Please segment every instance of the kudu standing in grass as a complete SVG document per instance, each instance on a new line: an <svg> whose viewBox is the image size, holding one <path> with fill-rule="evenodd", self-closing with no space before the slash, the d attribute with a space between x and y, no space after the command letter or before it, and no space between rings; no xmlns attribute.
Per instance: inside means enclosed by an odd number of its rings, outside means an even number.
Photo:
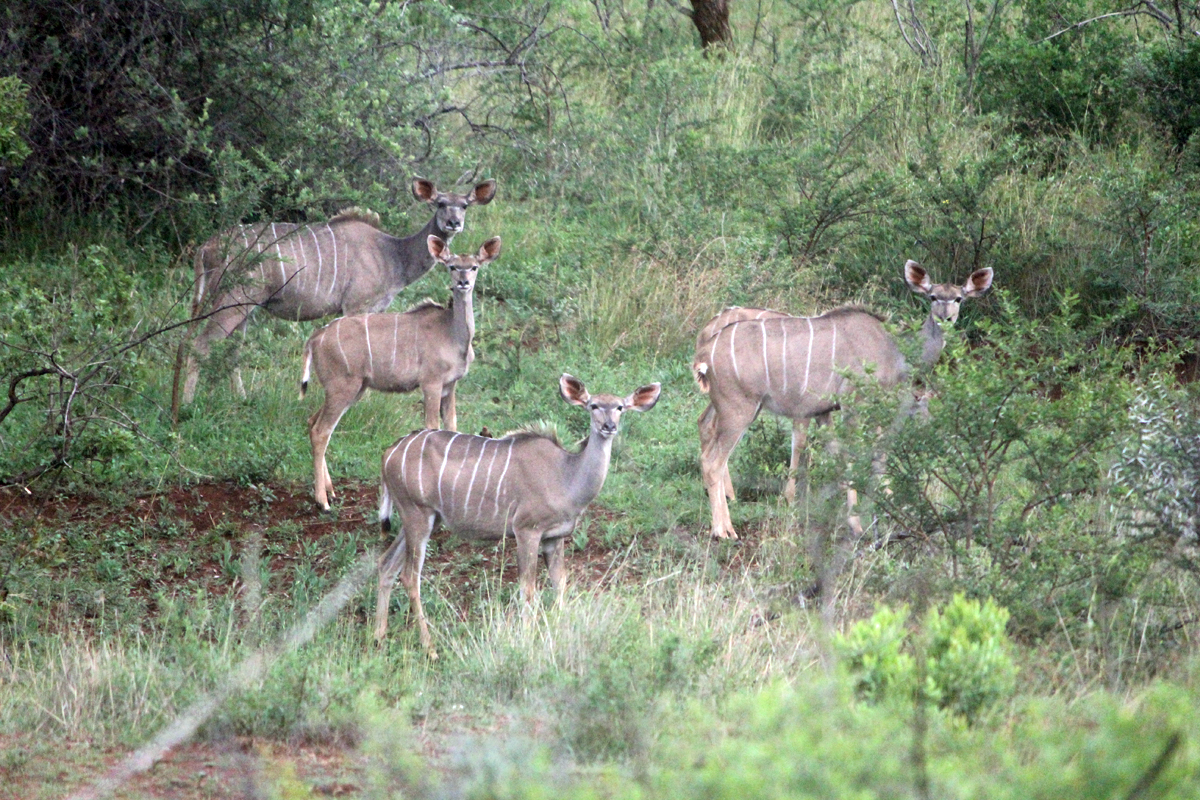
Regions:
<svg viewBox="0 0 1200 800"><path fill-rule="evenodd" d="M496 181L483 181L465 195L438 191L432 182L418 177L412 184L413 196L436 207L434 216L420 231L408 237L396 237L379 230L377 216L354 210L345 211L323 224L270 223L238 226L213 237L196 252L193 316L209 315L186 357L183 403L193 400L199 376L199 360L207 356L213 344L244 328L252 311L259 307L280 318L302 322L336 314L357 314L384 311L401 289L424 275L434 263L425 243L431 234L448 243L463 230L467 206L488 204L495 195ZM244 396L239 372L234 370L234 389Z"/></svg>
<svg viewBox="0 0 1200 800"><path fill-rule="evenodd" d="M313 370L325 391L324 405L308 419L314 466L314 497L323 510L329 510L328 498L334 495L325 456L330 438L342 415L369 389L386 392L409 392L419 387L423 394L425 428L438 428L439 412L444 429L456 431L455 389L457 381L466 374L474 357L472 342L474 332L473 293L478 269L494 260L500 253L501 237L494 237L483 244L476 256L451 254L446 242L430 234L426 244L433 259L449 268L453 296L448 308L427 300L405 313L366 314L339 318L313 333L305 345L300 395L302 399Z"/></svg>
<svg viewBox="0 0 1200 800"><path fill-rule="evenodd" d="M699 354L694 366L696 380L710 396L710 406L699 420L702 476L710 499L713 537L737 538L728 510L727 494L732 495L727 463L735 446L763 408L794 420L791 468L798 467L798 451L803 447L809 419L824 418L840 407L839 398L854 389L854 383L845 374L870 375L885 387L896 386L909 372L901 352L879 318L865 310L851 307L836 309L817 317L745 317L721 326L708 341L708 354ZM956 322L962 300L985 293L993 281L991 268L976 270L964 285L933 284L926 271L911 259L905 265L905 279L912 291L931 298L931 310L922 328L922 361L929 365L937 360L945 343L940 324Z"/></svg>
<svg viewBox="0 0 1200 800"><path fill-rule="evenodd" d="M514 536L521 594L527 604L535 599L538 552L545 556L551 583L560 602L565 589L564 538L570 535L584 509L599 494L608 472L612 443L624 411L649 411L661 394L658 382L642 387L625 398L612 395L590 395L581 381L565 373L560 379L560 391L566 402L586 408L591 418L590 434L577 453L566 450L552 434L535 430L517 431L495 439L437 430L414 431L384 451L380 517L383 531L390 531L393 506L399 511L402 529L380 560L375 636L378 641L386 634L390 593L398 575L407 590L423 648L436 659L420 596L420 578L428 539L442 524L461 536L489 539Z"/></svg>

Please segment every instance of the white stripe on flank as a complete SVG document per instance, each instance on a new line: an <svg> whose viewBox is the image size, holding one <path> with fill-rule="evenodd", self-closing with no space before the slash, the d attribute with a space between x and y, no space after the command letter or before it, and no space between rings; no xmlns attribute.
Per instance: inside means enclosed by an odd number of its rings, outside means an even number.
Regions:
<svg viewBox="0 0 1200 800"><path fill-rule="evenodd" d="M488 444L494 442L496 446L493 451L492 457L490 461L485 484L481 492L479 503L476 514L479 517L482 513L482 506L487 494L487 490L489 485L493 467L500 447L500 443L493 440L489 440Z"/></svg>
<svg viewBox="0 0 1200 800"><path fill-rule="evenodd" d="M272 235L274 239L275 247L277 254L277 263L279 267L281 275L281 289L286 282L286 278L285 269L283 264L284 258L282 253L282 249L279 237L276 233L276 223L271 223L272 229Z"/></svg>
<svg viewBox="0 0 1200 800"><path fill-rule="evenodd" d="M405 480L405 473L407 453L412 444L418 437L411 435L407 437L409 440L404 449L402 456L402 461L400 467L400 476L402 484ZM386 463L385 465L385 472L386 470Z"/></svg>
<svg viewBox="0 0 1200 800"><path fill-rule="evenodd" d="M331 281L330 294L332 295L336 286L337 276L337 242L331 227L327 222L327 227L333 247L334 259L333 264L334 272L332 282Z"/></svg>
<svg viewBox="0 0 1200 800"><path fill-rule="evenodd" d="M295 262L296 266L296 270L293 274L293 280L297 277L302 270L307 270L307 257L302 236L303 230L298 226L294 233L293 243L298 242L300 246L300 258Z"/></svg>
<svg viewBox="0 0 1200 800"><path fill-rule="evenodd" d="M806 318L808 325L809 333L804 376L804 382L801 391L802 396L807 390L809 382L811 359L814 336L815 336L811 318Z"/></svg>
<svg viewBox="0 0 1200 800"><path fill-rule="evenodd" d="M765 374L766 388L769 393L771 386L769 364L767 356L767 340L765 323L759 321L759 325L762 339L762 355Z"/></svg>
<svg viewBox="0 0 1200 800"><path fill-rule="evenodd" d="M830 373L826 389L827 393L831 389L836 375L836 338L837 324L831 326L832 333L831 356Z"/></svg>
<svg viewBox="0 0 1200 800"><path fill-rule="evenodd" d="M418 474L418 493L423 504L425 500L423 486L423 472L425 447L432 431L427 429L425 438L422 441L422 447L419 455Z"/></svg>
<svg viewBox="0 0 1200 800"><path fill-rule="evenodd" d="M320 287L322 264L322 258L320 246L315 231L310 227L308 227L308 231L312 234L318 260L318 270L316 280L316 286L313 292L318 292Z"/></svg>
<svg viewBox="0 0 1200 800"><path fill-rule="evenodd" d="M497 516L499 512L499 501L503 491L503 482L510 462L513 447L515 440L510 438L508 452L506 456L506 460L495 492L495 508L493 514L493 518Z"/></svg>
<svg viewBox="0 0 1200 800"><path fill-rule="evenodd" d="M783 378L783 383L782 394L786 395L788 382L787 361L787 326L785 317L779 317L782 333L782 341L780 349Z"/></svg>
<svg viewBox="0 0 1200 800"><path fill-rule="evenodd" d="M373 377L373 356L371 348L371 341L369 325L369 315L363 314L364 331L364 335L366 343L366 347L368 354L368 368L367 377Z"/></svg>
<svg viewBox="0 0 1200 800"><path fill-rule="evenodd" d="M475 464L470 480L467 493L464 500L463 509L463 519L467 519L469 512L469 501L486 446L490 440L485 438L482 441L480 454L476 457Z"/></svg>
<svg viewBox="0 0 1200 800"><path fill-rule="evenodd" d="M291 252L292 259L291 262L294 275L300 268L300 262L296 253L296 244L295 227L293 227L288 236L289 245ZM281 263L281 275L285 274L283 266ZM285 276L284 280L287 280Z"/></svg>
<svg viewBox="0 0 1200 800"><path fill-rule="evenodd" d="M442 512L444 508L444 504L442 490L442 483L445 467L449 460L449 456L453 443L461 434L456 432L449 441L446 448L443 452L442 463L439 470L437 482L438 492L438 502L437 511Z"/></svg>
<svg viewBox="0 0 1200 800"><path fill-rule="evenodd" d="M736 354L734 346L738 324L739 323L735 323L727 327L731 330L730 343L730 353L735 375L735 379L740 383L740 375L737 364Z"/></svg>
<svg viewBox="0 0 1200 800"><path fill-rule="evenodd" d="M350 373L350 366L345 352L343 348L340 335L341 319L340 319L330 324L335 326L335 332L338 349L342 356L347 372Z"/></svg>
<svg viewBox="0 0 1200 800"><path fill-rule="evenodd" d="M458 471L456 472L454 480L451 486L450 499L451 508L453 505L453 494L457 486L457 482L460 477L470 455L470 449L473 437L467 439L466 451L461 459ZM464 513L465 511L465 502L464 504Z"/></svg>

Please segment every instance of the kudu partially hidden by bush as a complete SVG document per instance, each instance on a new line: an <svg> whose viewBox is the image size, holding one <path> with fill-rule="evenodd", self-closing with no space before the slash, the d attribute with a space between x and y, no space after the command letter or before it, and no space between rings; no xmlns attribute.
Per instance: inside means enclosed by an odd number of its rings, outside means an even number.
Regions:
<svg viewBox="0 0 1200 800"><path fill-rule="evenodd" d="M431 258L449 268L453 297L448 307L427 300L404 313L364 314L339 318L313 333L305 345L300 395L303 399L311 374L314 370L325 392L324 405L308 419L314 466L314 497L323 510L329 508L328 498L334 495L325 456L330 438L342 415L369 389L386 392L409 392L419 387L423 393L425 428L438 428L439 414L444 428L456 431L455 389L457 381L466 374L474 357L472 342L474 333L473 292L478 268L493 261L500 253L501 237L490 238L475 255L453 255L443 240L431 234L426 241Z"/></svg>
<svg viewBox="0 0 1200 800"><path fill-rule="evenodd" d="M604 486L620 416L626 411L649 411L660 395L659 383L643 386L625 398L612 395L590 395L581 381L565 373L558 382L564 400L587 409L591 419L590 434L576 453L566 450L552 433L534 429L520 430L495 439L438 430L425 430L409 434L385 450L383 457L380 518L383 531L388 532L394 503L403 527L380 561L375 632L377 641L386 634L390 593L398 575L407 590L423 648L436 658L420 598L420 579L428 538L442 524L461 536L489 539L514 536L521 594L527 604L535 598L538 552L546 558L551 583L560 601L565 589L564 539L572 532L579 517Z"/></svg>
<svg viewBox="0 0 1200 800"><path fill-rule="evenodd" d="M467 206L491 202L496 192L495 180L483 181L465 195L438 191L432 182L418 177L412 184L413 196L436 207L434 216L420 231L408 237L396 237L379 230L377 216L355 210L345 211L324 224L269 223L238 226L214 236L200 248L195 257L195 295L192 316L208 318L187 354L182 399L186 404L194 398L199 374L199 360L207 356L213 344L245 326L253 309L261 307L271 314L287 320L308 321L336 314L356 314L383 311L401 289L424 275L434 265L425 242L431 234L448 243L463 230ZM234 371L234 388L243 395L239 373Z"/></svg>
<svg viewBox="0 0 1200 800"><path fill-rule="evenodd" d="M855 381L846 379L848 374L869 375L886 387L898 385L909 372L899 348L878 317L858 307L838 308L816 317L793 317L770 311L756 316L757 309L728 309L705 326L710 336L699 340L693 368L697 383L711 398L699 421L702 475L710 501L713 537L738 538L729 515L727 499L733 495L727 464L734 447L763 408L793 420L792 471L796 469L810 419L823 419L840 407L841 396L854 390ZM945 345L940 323L955 323L963 300L986 293L993 279L990 267L975 271L964 285L933 284L926 271L912 260L905 263L905 279L912 291L931 298L931 310L921 329L923 363L934 364ZM794 475L789 480L789 494L794 493ZM716 326L728 314L724 325Z"/></svg>

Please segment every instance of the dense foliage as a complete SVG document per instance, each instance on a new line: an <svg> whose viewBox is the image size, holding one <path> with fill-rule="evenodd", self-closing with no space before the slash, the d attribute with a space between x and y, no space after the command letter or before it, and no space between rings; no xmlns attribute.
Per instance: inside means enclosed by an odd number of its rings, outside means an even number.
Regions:
<svg viewBox="0 0 1200 800"><path fill-rule="evenodd" d="M360 623L373 597L214 716L204 736L328 737L359 744L381 764L372 792L432 792L427 772L407 756L410 723L455 705L531 718L546 737L499 752L484 745L447 796L1187 797L1197 775L1195 648L1200 551L1200 411L1193 382L1200 359L1200 9L1194 4L1117 6L1104 0L923 1L785 0L731 3L732 46L702 49L684 4L634 0L354 0L16 0L0 11L0 477L0 491L97 493L117 509L163 487L224 479L246 502L239 521L215 524L193 542L192 521L148 522L147 512L106 520L13 521L0 506L0 678L0 733L129 740L164 722L322 595L371 537L315 542L297 520L277 518L274 491L308 482L307 403L294 399L305 327L258 314L248 332L215 348L195 404L171 413L172 382L193 296L192 253L211 233L242 221L322 222L348 204L372 207L395 234L417 231L431 212L409 194L413 174L448 188L497 178L497 201L472 210L456 249L502 234L505 254L479 277L475 365L458 388L462 429L503 431L541 419L578 436L584 421L558 400L553 382L564 369L614 393L661 380L660 409L625 426L604 492L571 538L575 552L605 549L604 588L578 592L565 609L514 625L505 584L449 587L426 603L445 661L423 665L407 633L364 655ZM753 556L708 543L694 422L704 404L688 370L696 330L723 305L760 305L803 315L851 302L882 313L915 365L912 330L926 313L900 279L910 257L943 282L993 267L993 294L966 306L939 364L912 374L917 397L865 383L841 415L810 436L796 508L778 506L790 425L768 417L754 425L732 458L738 528L752 533ZM371 395L345 415L329 459L338 485L377 481L380 448L419 423L413 398ZM449 291L436 271L401 293L394 308ZM844 487L857 488L867 535L846 534ZM214 598L196 576L198 563L238 591ZM224 390L232 366L248 375L245 401Z"/></svg>

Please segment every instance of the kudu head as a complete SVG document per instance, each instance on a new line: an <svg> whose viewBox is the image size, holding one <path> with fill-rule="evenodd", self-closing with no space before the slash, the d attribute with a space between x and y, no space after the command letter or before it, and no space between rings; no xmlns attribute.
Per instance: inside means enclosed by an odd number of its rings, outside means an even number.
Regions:
<svg viewBox="0 0 1200 800"><path fill-rule="evenodd" d="M959 286L951 283L933 284L926 270L914 261L908 260L905 265L905 279L912 291L929 297L931 301L931 316L936 322L954 324L957 320L963 299L982 295L990 288L993 276L992 268L984 268L974 271L963 286Z"/></svg>
<svg viewBox="0 0 1200 800"><path fill-rule="evenodd" d="M647 411L654 407L660 395L660 384L656 382L639 388L632 394L624 398L609 394L591 395L580 380L565 373L560 378L560 391L564 399L569 403L587 408L591 415L591 434L597 434L606 439L616 435L621 414L628 410Z"/></svg>
<svg viewBox="0 0 1200 800"><path fill-rule="evenodd" d="M466 208L473 204L485 205L494 198L496 191L496 180L489 180L479 183L467 195L438 191L431 181L421 178L414 178L412 185L412 193L416 199L435 206L435 226L444 234L444 238L450 238L464 230Z"/></svg>
<svg viewBox="0 0 1200 800"><path fill-rule="evenodd" d="M455 296L463 296L473 291L478 269L494 260L500 254L501 240L498 236L485 241L476 255L460 255L449 252L449 247L445 241L434 235L429 235L427 241L429 252L435 261L446 266L450 273L452 290Z"/></svg>

